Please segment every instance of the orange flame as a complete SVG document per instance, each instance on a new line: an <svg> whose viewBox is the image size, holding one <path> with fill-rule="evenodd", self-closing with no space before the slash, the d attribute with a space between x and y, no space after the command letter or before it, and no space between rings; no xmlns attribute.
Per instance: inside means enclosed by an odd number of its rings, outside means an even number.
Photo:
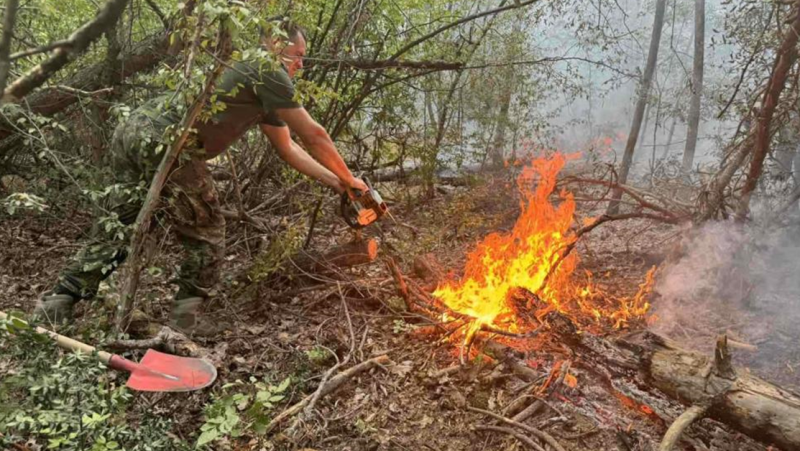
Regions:
<svg viewBox="0 0 800 451"><path fill-rule="evenodd" d="M538 316L552 310L565 313L582 324L605 322L618 328L623 326L629 319L643 316L649 307L644 298L652 283L652 271L634 299L612 299L591 285L591 274L587 272L588 282L580 283L573 281L572 274L579 259L574 252L564 257L564 252L577 238L570 228L574 221L575 203L572 193L560 191L558 206L548 200L555 189L557 176L568 158L558 152L551 157L534 159L531 165L524 168L516 181L520 195L521 213L510 233L493 233L485 237L468 256L464 277L458 281L450 281L440 285L433 294L452 310L475 319L467 334L471 335L484 326L498 326L510 332L519 332L525 328L519 318L519 310L510 299L515 291L520 288L538 296L539 305L526 305Z"/></svg>

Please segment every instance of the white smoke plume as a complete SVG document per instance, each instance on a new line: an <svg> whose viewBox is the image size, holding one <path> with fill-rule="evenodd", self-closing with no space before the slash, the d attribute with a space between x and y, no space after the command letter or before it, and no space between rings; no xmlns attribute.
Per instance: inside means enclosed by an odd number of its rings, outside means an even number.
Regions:
<svg viewBox="0 0 800 451"><path fill-rule="evenodd" d="M664 265L655 287L654 313L658 316L651 329L681 342L685 346L705 351L711 351L716 335L725 333L734 340L757 346L757 351L734 351L739 363L749 366L765 378L800 387L800 368L795 369L795 362L800 362L800 225L754 225L742 226L729 221L709 224L687 233L681 243L680 257L673 259Z"/></svg>

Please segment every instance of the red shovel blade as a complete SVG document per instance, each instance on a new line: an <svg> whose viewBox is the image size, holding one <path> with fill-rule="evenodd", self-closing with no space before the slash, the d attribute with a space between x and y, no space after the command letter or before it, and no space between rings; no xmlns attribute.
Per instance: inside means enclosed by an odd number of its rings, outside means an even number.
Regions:
<svg viewBox="0 0 800 451"><path fill-rule="evenodd" d="M149 349L140 362L131 369L131 375L126 385L134 390L145 391L175 392L199 390L208 386L217 378L217 372L213 365L202 359L176 356Z"/></svg>

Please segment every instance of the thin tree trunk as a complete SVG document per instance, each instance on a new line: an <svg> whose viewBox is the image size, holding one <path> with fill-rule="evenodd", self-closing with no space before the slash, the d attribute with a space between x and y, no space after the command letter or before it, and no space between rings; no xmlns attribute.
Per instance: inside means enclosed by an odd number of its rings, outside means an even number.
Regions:
<svg viewBox="0 0 800 451"><path fill-rule="evenodd" d="M490 157L491 167L495 169L503 167L504 157L505 137L508 124L508 117L513 89L510 80L508 82L509 86L504 89L500 100L501 105L497 119L497 127L493 143L490 148Z"/></svg>
<svg viewBox="0 0 800 451"><path fill-rule="evenodd" d="M664 21L666 0L657 0L653 27L646 66L639 90L639 96L625 150L619 172L619 184L626 184L641 126L642 121L647 103L652 82L656 67L660 42ZM609 204L608 214L617 214L619 207L619 201L622 196L622 190L616 189L613 194L614 201Z"/></svg>
<svg viewBox="0 0 800 451"><path fill-rule="evenodd" d="M16 15L18 7L18 0L8 0L6 6L3 21L2 39L0 41L0 92L5 89L10 69L11 64L9 59L14 26L16 21Z"/></svg>
<svg viewBox="0 0 800 451"><path fill-rule="evenodd" d="M172 167L177 160L196 120L202 111L208 99L213 92L216 80L223 70L231 52L231 41L229 33L220 25L217 60L219 61L215 68L208 76L203 90L194 101L186 113L179 127L180 135L176 137L165 154L154 176L143 205L137 217L134 232L131 239L131 251L128 277L123 280L117 317L116 327L118 332L123 333L128 326L135 302L136 293L138 289L139 275L146 262L145 249L145 242L160 195Z"/></svg>
<svg viewBox="0 0 800 451"><path fill-rule="evenodd" d="M662 160L666 160L668 157L670 152L670 148L672 143L678 119L676 115L673 119L672 125L670 127L670 132L669 130L667 141L664 147L661 158Z"/></svg>
<svg viewBox="0 0 800 451"><path fill-rule="evenodd" d="M515 71L514 66L509 66L506 70L501 91L500 100L500 107L494 141L490 149L490 154L491 166L496 169L502 167L504 162L504 152L506 144L506 133L508 126L509 116L509 112L513 94L516 86ZM518 42L507 43L507 50L505 58L505 62L512 62L518 59L519 49ZM518 35L521 31L523 16L519 15L512 26L511 40L516 40Z"/></svg>
<svg viewBox="0 0 800 451"><path fill-rule="evenodd" d="M765 91L761 109L759 113L755 130L755 136L752 160L742 192L741 202L737 211L737 220L744 220L749 210L749 203L752 194L762 173L764 160L769 151L771 135L770 126L781 95L786 85L787 78L798 57L797 43L800 32L800 1L796 1L789 16L792 18L791 26L786 30L784 38L778 53L773 73Z"/></svg>
<svg viewBox="0 0 800 451"><path fill-rule="evenodd" d="M688 174L691 170L693 164L699 129L700 111L703 88L705 20L705 0L695 0L695 30L693 68L692 85L692 95L690 107L688 115L688 128L682 164L682 170L684 174Z"/></svg>
<svg viewBox="0 0 800 451"><path fill-rule="evenodd" d="M649 126L651 109L652 107L651 103L647 102L646 108L644 116L643 125L639 133L639 138L637 143L636 148L642 148L645 143L645 139L647 135L647 131Z"/></svg>

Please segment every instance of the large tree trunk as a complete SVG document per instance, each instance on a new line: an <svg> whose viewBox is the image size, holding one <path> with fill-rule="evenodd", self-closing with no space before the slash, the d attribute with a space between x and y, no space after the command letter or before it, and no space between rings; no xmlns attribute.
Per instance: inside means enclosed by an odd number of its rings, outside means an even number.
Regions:
<svg viewBox="0 0 800 451"><path fill-rule="evenodd" d="M686 175L690 172L693 164L699 128L701 100L703 89L704 55L705 17L705 0L695 0L695 28L694 51L692 83L692 97L688 117L688 128L682 164L682 170Z"/></svg>
<svg viewBox="0 0 800 451"><path fill-rule="evenodd" d="M72 34L66 41L66 45L56 48L49 57L7 86L3 92L2 103L15 102L20 100L34 89L42 85L56 72L67 64L78 55L88 49L89 45L102 36L109 28L113 27L127 6L129 0L110 0L98 13L94 19L86 23Z"/></svg>
<svg viewBox="0 0 800 451"><path fill-rule="evenodd" d="M612 388L624 393L642 393L642 387L653 387L686 406L699 406L705 416L725 424L764 444L777 446L786 451L800 449L800 397L792 393L752 375L747 371L735 369L731 364L725 337L720 337L714 357L682 349L668 339L646 331L637 332L615 340L608 340L586 333L580 333L570 320L558 314L551 314L548 319L549 329L580 356L585 365L611 376ZM652 399L636 401L646 404L657 399L654 394ZM650 405L654 410L659 411L659 405Z"/></svg>
<svg viewBox="0 0 800 451"><path fill-rule="evenodd" d="M619 172L619 184L626 184L633 157L650 91L653 78L655 72L664 20L666 0L657 0L654 22L645 70L641 82L638 94L639 96L625 150ZM617 214L619 207L619 202L613 202L609 205L608 214ZM616 189L611 197L616 201L620 201L623 191Z"/></svg>
<svg viewBox="0 0 800 451"><path fill-rule="evenodd" d="M800 1L796 1L789 16L792 20L790 27L785 32L782 44L778 52L773 72L764 94L762 105L754 132L754 142L753 153L750 166L742 192L742 196L737 213L737 219L742 220L748 215L751 196L761 175L765 158L769 151L771 137L770 126L781 95L786 85L787 78L797 59L798 53L797 46L800 33Z"/></svg>
<svg viewBox="0 0 800 451"><path fill-rule="evenodd" d="M121 57L122 63L117 66L122 70L114 71L111 77L113 83L118 83L131 76L150 69L167 57L169 53L164 50L169 42L167 33L163 32L153 36L136 45L130 52ZM41 89L26 97L26 105L34 113L46 116L51 116L62 111L79 100L79 96L72 92L56 87ZM103 80L108 80L108 61L103 61L78 71L75 75L64 81L60 85L84 91L93 91L106 87ZM0 122L0 139L4 139L14 134L14 128Z"/></svg>

